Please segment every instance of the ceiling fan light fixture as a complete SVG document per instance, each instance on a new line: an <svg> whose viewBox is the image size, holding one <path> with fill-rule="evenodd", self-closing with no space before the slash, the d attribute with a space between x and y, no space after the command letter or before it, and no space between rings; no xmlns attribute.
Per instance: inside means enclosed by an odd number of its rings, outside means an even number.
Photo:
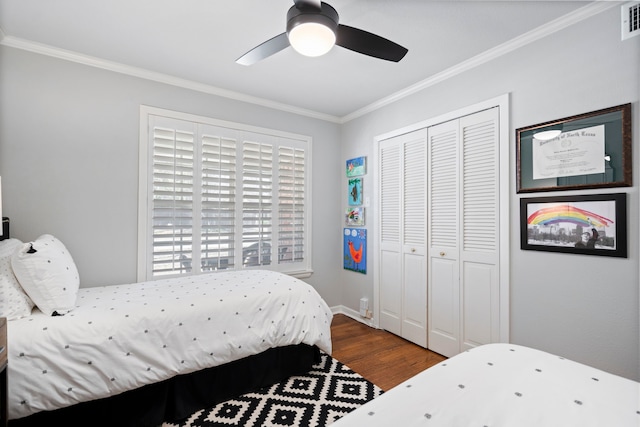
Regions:
<svg viewBox="0 0 640 427"><path fill-rule="evenodd" d="M344 25L339 23L339 15L333 7L320 0L294 0L294 4L287 13L286 26L286 31L277 35L253 48L237 59L236 63L243 65L251 65L261 60L269 57L291 46L295 50L303 55L312 56L321 56L330 51L334 45L371 57L399 63L409 50L400 45L382 37L364 30Z"/></svg>
<svg viewBox="0 0 640 427"><path fill-rule="evenodd" d="M292 47L299 53L306 56L313 57L321 56L330 51L335 44L336 36L334 32L326 26L320 23L311 22L307 22L296 26L288 32L289 41Z"/></svg>
<svg viewBox="0 0 640 427"><path fill-rule="evenodd" d="M299 53L306 56L315 57L323 55L329 52L336 42L339 17L335 9L322 1L320 10L313 7L306 7L298 8L295 5L289 9L287 16L287 35L290 45Z"/></svg>

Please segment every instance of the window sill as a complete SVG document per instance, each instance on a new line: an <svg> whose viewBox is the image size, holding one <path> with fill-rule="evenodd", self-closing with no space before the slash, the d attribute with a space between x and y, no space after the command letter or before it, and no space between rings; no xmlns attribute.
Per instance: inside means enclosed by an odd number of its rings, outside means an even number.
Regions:
<svg viewBox="0 0 640 427"><path fill-rule="evenodd" d="M304 271L284 272L283 273L296 278L301 279L309 278L313 273L313 270L302 270Z"/></svg>

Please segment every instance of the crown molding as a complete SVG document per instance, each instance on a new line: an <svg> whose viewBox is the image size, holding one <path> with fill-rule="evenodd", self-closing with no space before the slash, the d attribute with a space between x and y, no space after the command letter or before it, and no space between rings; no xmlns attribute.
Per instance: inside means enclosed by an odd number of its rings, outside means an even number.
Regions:
<svg viewBox="0 0 640 427"><path fill-rule="evenodd" d="M338 117L281 103L228 90L194 81L123 64L62 49L16 37L4 35L0 28L0 45L6 46L81 64L114 72L204 93L286 112L330 122L339 123L341 119Z"/></svg>
<svg viewBox="0 0 640 427"><path fill-rule="evenodd" d="M173 76L98 58L7 35L0 27L0 45L11 47L82 64L127 75L213 95L312 118L340 124L345 123L386 106L502 56L605 11L620 4L620 2L602 0L591 3L575 11L560 17L511 40L477 55L452 67L342 117L338 117L277 102Z"/></svg>
<svg viewBox="0 0 640 427"><path fill-rule="evenodd" d="M547 23L511 40L479 54L454 66L393 94L368 105L341 118L341 123L345 123L428 88L469 70L500 57L559 31L605 11L620 4L619 2L605 1L594 1L594 2L568 14Z"/></svg>

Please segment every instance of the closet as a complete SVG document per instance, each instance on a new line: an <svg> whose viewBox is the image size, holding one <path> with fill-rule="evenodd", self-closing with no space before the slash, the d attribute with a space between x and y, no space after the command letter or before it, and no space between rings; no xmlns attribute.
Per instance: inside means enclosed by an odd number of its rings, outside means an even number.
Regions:
<svg viewBox="0 0 640 427"><path fill-rule="evenodd" d="M426 230L426 163L427 133L425 129L382 141L379 146L380 210L379 274L380 280L380 327L424 347L427 347L427 266L425 234Z"/></svg>
<svg viewBox="0 0 640 427"><path fill-rule="evenodd" d="M474 346L501 340L500 293L500 186L499 107L493 107L378 141L379 233L378 244L379 266L378 278L380 327L427 348L449 357Z"/></svg>

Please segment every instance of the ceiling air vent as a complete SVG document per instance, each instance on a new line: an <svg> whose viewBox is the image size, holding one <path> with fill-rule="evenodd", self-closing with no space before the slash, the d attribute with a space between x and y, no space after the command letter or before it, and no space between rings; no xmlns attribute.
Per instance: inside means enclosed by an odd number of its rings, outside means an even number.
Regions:
<svg viewBox="0 0 640 427"><path fill-rule="evenodd" d="M622 40L624 40L634 36L640 35L640 1L636 2L632 2L622 5Z"/></svg>

